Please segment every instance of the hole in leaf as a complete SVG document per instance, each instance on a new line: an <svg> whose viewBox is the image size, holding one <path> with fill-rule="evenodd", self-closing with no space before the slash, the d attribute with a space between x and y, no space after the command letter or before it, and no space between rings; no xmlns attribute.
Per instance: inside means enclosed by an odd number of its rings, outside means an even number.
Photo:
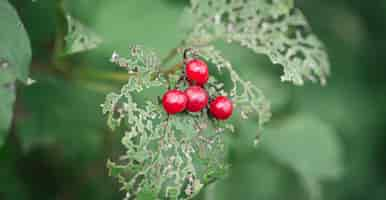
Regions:
<svg viewBox="0 0 386 200"><path fill-rule="evenodd" d="M79 39L80 43L85 43L86 39L83 37L82 37Z"/></svg>
<svg viewBox="0 0 386 200"><path fill-rule="evenodd" d="M1 59L0 60L0 69L4 69L8 68L9 65L8 61Z"/></svg>

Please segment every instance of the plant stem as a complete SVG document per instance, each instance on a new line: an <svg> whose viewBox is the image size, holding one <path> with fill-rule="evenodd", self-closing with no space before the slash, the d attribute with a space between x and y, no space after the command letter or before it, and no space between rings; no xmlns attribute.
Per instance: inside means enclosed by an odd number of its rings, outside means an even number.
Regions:
<svg viewBox="0 0 386 200"><path fill-rule="evenodd" d="M162 66L164 66L178 54L178 47L174 48L173 48L166 57L162 60L161 65Z"/></svg>
<svg viewBox="0 0 386 200"><path fill-rule="evenodd" d="M127 81L129 77L134 76L138 73L128 73L116 72L112 72L100 70L92 69L94 70L82 69L78 74L81 79L83 78L86 79L95 79L110 80L123 81Z"/></svg>
<svg viewBox="0 0 386 200"><path fill-rule="evenodd" d="M56 63L57 60L59 60L61 55L64 48L64 40L66 29L66 19L64 7L64 0L58 0L57 2L56 13L57 11L56 20L56 35L54 47L53 63Z"/></svg>
<svg viewBox="0 0 386 200"><path fill-rule="evenodd" d="M167 69L161 71L161 75L162 74L166 76L170 74L173 74L174 73L183 67L183 62L179 63L178 63Z"/></svg>
<svg viewBox="0 0 386 200"><path fill-rule="evenodd" d="M89 70L84 68L79 71L78 70L77 76L81 79L95 79L108 80L123 81L127 81L129 77L136 76L139 74L137 73L130 73L116 72L112 72L101 70ZM167 69L163 70L159 73L163 75L163 76L167 76L174 73L180 69L182 68L183 64L182 62L174 65Z"/></svg>
<svg viewBox="0 0 386 200"><path fill-rule="evenodd" d="M181 40L180 44L176 47L172 49L171 50L167 56L162 60L161 65L162 66L164 66L177 55L180 48L185 46L186 45L186 41L185 40Z"/></svg>
<svg viewBox="0 0 386 200"><path fill-rule="evenodd" d="M72 77L71 76L71 69L73 68L63 56L64 55L65 43L65 39L67 31L67 24L66 13L65 9L64 0L58 0L56 6L56 32L53 51L52 60L53 67L65 77L68 78Z"/></svg>
<svg viewBox="0 0 386 200"><path fill-rule="evenodd" d="M141 74L137 73L131 73L113 72L98 70L95 69L91 70L83 68L78 71L77 76L81 79L85 80L92 79L112 80L119 81L127 81L129 77L133 76L137 76ZM180 62L175 64L168 68L162 69L158 73L166 77L169 75L174 73L183 67L183 62ZM176 47L171 50L168 54L162 61L160 66L164 66L169 62L175 57L178 55L178 51L179 47ZM155 74L153 78L156 78L157 74Z"/></svg>

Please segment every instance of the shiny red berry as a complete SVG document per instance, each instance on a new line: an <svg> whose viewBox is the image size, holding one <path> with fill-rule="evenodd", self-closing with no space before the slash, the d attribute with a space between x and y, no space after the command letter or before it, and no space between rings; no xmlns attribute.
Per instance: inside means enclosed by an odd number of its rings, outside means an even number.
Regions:
<svg viewBox="0 0 386 200"><path fill-rule="evenodd" d="M210 103L210 112L216 119L221 120L225 120L229 118L232 114L233 110L233 105L232 103L227 97L223 96L219 96Z"/></svg>
<svg viewBox="0 0 386 200"><path fill-rule="evenodd" d="M186 63L186 75L189 82L194 83L198 85L203 85L206 83L207 83L209 77L209 73L207 64L203 61L198 59L192 59Z"/></svg>
<svg viewBox="0 0 386 200"><path fill-rule="evenodd" d="M165 93L162 100L163 106L166 112L170 114L175 114L184 111L187 105L188 99L185 93L181 91L174 89L175 90L170 90Z"/></svg>
<svg viewBox="0 0 386 200"><path fill-rule="evenodd" d="M188 101L187 106L187 110L191 112L198 112L205 108L208 103L208 94L206 91L206 90L199 86L191 86L185 90L185 94L187 95Z"/></svg>

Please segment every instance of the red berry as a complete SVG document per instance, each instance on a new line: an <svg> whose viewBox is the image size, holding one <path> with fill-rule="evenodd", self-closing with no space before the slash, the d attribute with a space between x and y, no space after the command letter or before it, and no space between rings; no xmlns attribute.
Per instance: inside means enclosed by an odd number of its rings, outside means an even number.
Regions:
<svg viewBox="0 0 386 200"><path fill-rule="evenodd" d="M218 97L210 103L210 112L216 119L221 120L225 120L229 118L232 114L233 110L233 106L232 103L227 97L223 96L220 96Z"/></svg>
<svg viewBox="0 0 386 200"><path fill-rule="evenodd" d="M186 75L188 80L198 85L203 85L207 82L209 77L209 73L207 64L203 61L198 59L193 59L189 61L188 61L186 65Z"/></svg>
<svg viewBox="0 0 386 200"><path fill-rule="evenodd" d="M187 95L188 101L187 106L187 110L191 112L198 112L200 111L207 105L208 101L208 94L206 91L206 90L199 86L191 86L185 90L185 94Z"/></svg>
<svg viewBox="0 0 386 200"><path fill-rule="evenodd" d="M181 91L174 89L175 90L170 90L165 93L162 100L163 106L166 112L170 114L175 114L181 112L185 109L187 105L188 99L185 93Z"/></svg>

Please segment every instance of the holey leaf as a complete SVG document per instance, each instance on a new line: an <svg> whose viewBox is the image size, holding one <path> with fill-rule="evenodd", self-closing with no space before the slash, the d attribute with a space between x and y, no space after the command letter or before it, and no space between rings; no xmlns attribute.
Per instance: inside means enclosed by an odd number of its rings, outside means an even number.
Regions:
<svg viewBox="0 0 386 200"><path fill-rule="evenodd" d="M326 77L329 73L330 69L328 56L325 50L324 46L312 32L306 20L301 11L293 7L293 0L274 0L270 1L264 0L191 0L191 8L186 11L189 16L193 18L192 29L186 41L187 46L206 46L219 39L229 42L235 42L254 51L255 53L267 55L273 63L282 65L284 69L284 73L281 77L281 81L290 81L297 85L302 85L305 79L315 81L319 79L322 84L326 84Z"/></svg>
<svg viewBox="0 0 386 200"><path fill-rule="evenodd" d="M8 131L12 117L13 104L15 99L15 83L17 79L26 83L28 82L28 72L31 59L31 51L30 42L27 34L21 21L14 8L9 4L7 0L0 0L0 78L0 146L1 146Z"/></svg>
<svg viewBox="0 0 386 200"><path fill-rule="evenodd" d="M65 53L68 54L72 54L81 52L94 49L103 42L102 41L102 40L97 34L70 15L67 15L66 17L68 29L68 32L65 38Z"/></svg>
<svg viewBox="0 0 386 200"><path fill-rule="evenodd" d="M213 119L206 110L200 113L193 113L185 112L168 116L157 97L153 95L153 99L140 103L135 101L136 97L150 87L156 87L163 90L171 86L183 89L190 85L185 81L177 83L184 71L176 69L174 76L159 69L160 61L154 52L144 49L140 46L131 46L128 57L114 52L111 61L129 72L130 77L127 83L121 88L120 92L108 94L102 106L103 113L108 116L108 125L114 129L120 126L124 131L122 143L126 150L118 162L109 162L108 166L111 175L116 176L122 184L122 189L127 192L126 199L154 198L159 199L190 199L200 192L202 187L224 176L228 168L225 158L226 154L225 134L235 131L230 121L221 122ZM259 129L269 118L269 103L258 89L242 79L228 64L225 68L230 74L235 85L231 92L223 90L223 84L212 76L205 86L210 96L226 95L230 94L242 116L247 117L250 113L258 116L260 120ZM212 57L205 57L209 63L213 61ZM204 56L206 54L196 51L198 55ZM224 58L222 62L228 62Z"/></svg>
<svg viewBox="0 0 386 200"><path fill-rule="evenodd" d="M271 107L270 103L266 98L261 90L250 82L245 80L241 77L239 75L232 65L227 59L222 56L221 52L211 45L205 47L201 47L196 50L196 53L202 57L216 65L219 72L225 71L229 73L231 80L233 84L233 87L229 93L227 93L232 99L239 112L240 110L241 117L245 119L249 117L252 114L257 114L258 118L258 127L260 131L265 123L269 121L271 116ZM214 81L213 85L220 85L222 84ZM256 139L255 143L258 141Z"/></svg>

